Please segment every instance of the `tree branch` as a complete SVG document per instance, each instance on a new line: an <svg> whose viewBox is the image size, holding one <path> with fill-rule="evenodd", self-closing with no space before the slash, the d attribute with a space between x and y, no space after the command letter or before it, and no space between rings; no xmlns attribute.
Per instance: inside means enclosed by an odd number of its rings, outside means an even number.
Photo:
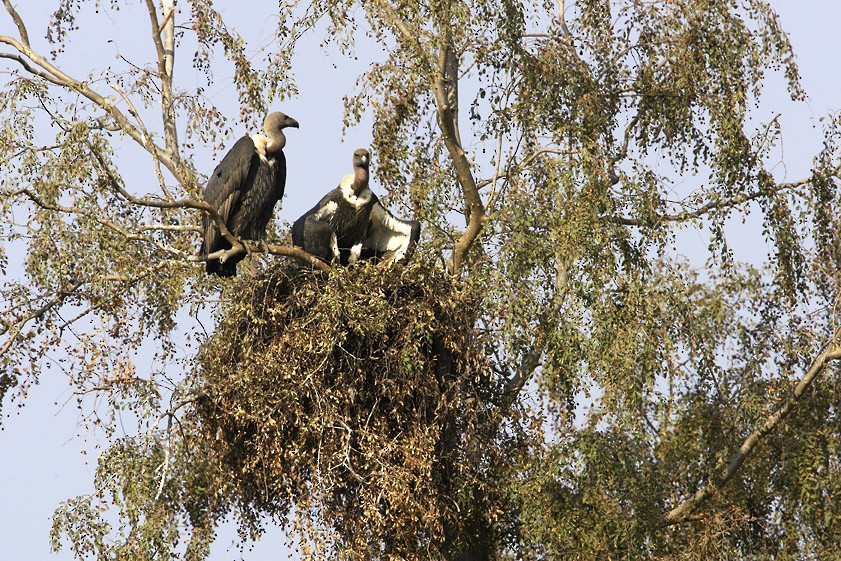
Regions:
<svg viewBox="0 0 841 561"><path fill-rule="evenodd" d="M457 181L461 187L466 219L466 228L454 245L452 257L447 266L451 274L458 275L461 271L465 256L481 232L485 210L472 170L461 143L458 119L458 58L452 44L452 36L448 20L441 24L442 30L437 39L440 43L436 59L430 55L419 39L422 30L412 30L389 3L384 1L376 1L377 5L387 14L388 20L397 30L398 40L402 36L403 43L418 53L419 58L431 65L431 87L436 103L436 115L445 145L455 168Z"/></svg>
<svg viewBox="0 0 841 561"><path fill-rule="evenodd" d="M152 138L147 129L139 113L131 100L119 86L112 84L111 87L122 97L129 109L130 114L135 118L142 133L145 144L144 148L151 154L154 164L157 178L162 191L168 200L173 200L173 197L167 187L161 170L160 161L156 156L152 146Z"/></svg>
<svg viewBox="0 0 841 561"><path fill-rule="evenodd" d="M87 83L75 79L54 65L48 60L31 49L21 20L18 30L23 29L21 41L8 36L0 35L0 44L9 45L23 55L37 67L37 70L20 58L15 58L15 55L3 54L4 58L11 58L20 62L26 71L38 70L32 74L53 84L78 93L104 110L123 132L142 146L154 157L159 159L182 184L187 184L186 180L182 175L180 161L166 150L158 146L144 135L142 131L132 124L128 117L108 99L89 87ZM3 1L13 18L20 22L20 18L11 6L8 0Z"/></svg>
<svg viewBox="0 0 841 561"><path fill-rule="evenodd" d="M763 438L778 427L796 407L803 393L825 369L829 362L841 358L841 347L838 343L841 328L838 328L821 353L817 356L799 382L792 393L773 414L769 416L763 424L746 438L738 450L732 457L726 469L720 475L717 481L710 482L672 509L662 518L661 525L666 526L678 524L687 520L698 507L712 496L717 493L729 482Z"/></svg>
<svg viewBox="0 0 841 561"><path fill-rule="evenodd" d="M170 198L166 200L143 198L137 197L128 192L121 184L119 178L113 173L102 155L94 146L90 146L92 153L107 177L112 189L128 202L137 205L158 209L190 208L205 211L210 215L219 229L222 236L232 245L232 249L245 250L240 243L239 239L230 232L217 209L205 201L195 201L191 199L183 199L177 200Z"/></svg>
<svg viewBox="0 0 841 561"><path fill-rule="evenodd" d="M267 251L272 254L292 257L309 265L323 272L329 272L331 268L327 263L298 247L292 246L283 246L271 244L266 244Z"/></svg>
<svg viewBox="0 0 841 561"><path fill-rule="evenodd" d="M457 115L457 80L457 62L452 61L454 56L450 29L443 30L438 57L438 64L433 76L432 89L436 103L437 118L444 142L454 166L458 182L461 187L466 210L466 229L454 245L451 259L447 266L452 275L460 275L466 255L481 232L485 210L479 191L468 160L461 144Z"/></svg>
<svg viewBox="0 0 841 561"><path fill-rule="evenodd" d="M511 406L534 372L540 365L547 346L547 336L557 328L557 318L563 305L568 289L568 277L565 263L557 255L556 264L555 291L551 302L546 307L539 316L534 338L530 349L523 357L515 372L507 381L503 399L502 408L506 409Z"/></svg>
<svg viewBox="0 0 841 561"><path fill-rule="evenodd" d="M331 267L321 260L298 247L267 244L255 243L240 239L230 233L216 210L207 203L188 200L176 201L154 201L133 197L119 187L121 194L133 203L156 208L195 208L207 211L214 219L219 221L224 229L233 239L231 248L217 251L204 255L193 255L159 242L148 235L131 231L115 222L87 212L78 208L48 203L28 189L24 188L12 192L4 193L5 196L24 195L41 208L53 211L84 216L117 233L128 240L145 242L188 263L203 262L213 259L225 259L245 253L267 253L292 257L326 273ZM138 227L140 232L155 230L201 232L197 228L188 226L143 224Z"/></svg>
<svg viewBox="0 0 841 561"><path fill-rule="evenodd" d="M388 16L390 23L395 27L403 38L405 43L407 44L417 53L418 57L426 63L427 71L431 66L429 53L420 41L421 29L410 29L408 25L399 15L390 3L382 0L377 0L377 5L383 9Z"/></svg>
<svg viewBox="0 0 841 561"><path fill-rule="evenodd" d="M21 17L11 4L10 0L3 0L4 5L12 18L17 28L23 44L28 48L30 44L27 30Z"/></svg>
<svg viewBox="0 0 841 561"><path fill-rule="evenodd" d="M614 218L615 222L627 226L650 227L669 222L682 222L702 217L711 211L723 208L728 208L749 202L772 193L779 193L800 187L810 182L812 178L808 178L796 182L780 184L771 190L763 189L747 193L728 199L710 201L698 208L677 213L660 215L650 220L641 220L620 216Z"/></svg>
<svg viewBox="0 0 841 561"><path fill-rule="evenodd" d="M25 325L30 321L41 317L51 309L63 302L65 298L71 295L85 283L82 281L77 281L55 292L51 298L38 308L30 311L22 317L4 324L0 331L0 335L4 335L10 332L9 337L0 348L0 359L6 354L20 335Z"/></svg>
<svg viewBox="0 0 841 561"><path fill-rule="evenodd" d="M161 82L161 103L165 145L167 153L174 159L178 161L178 147L175 108L174 109L172 83L173 79L174 57L174 0L161 0L164 17L162 25L158 20L154 0L146 0L147 9L149 13L153 41L156 50L158 62L158 75ZM160 37L163 32L163 39Z"/></svg>
<svg viewBox="0 0 841 561"><path fill-rule="evenodd" d="M17 62L28 72L55 85L64 86L65 84L46 73L30 65L27 60L22 57L22 56L10 53L0 53L0 58L5 58L13 60Z"/></svg>

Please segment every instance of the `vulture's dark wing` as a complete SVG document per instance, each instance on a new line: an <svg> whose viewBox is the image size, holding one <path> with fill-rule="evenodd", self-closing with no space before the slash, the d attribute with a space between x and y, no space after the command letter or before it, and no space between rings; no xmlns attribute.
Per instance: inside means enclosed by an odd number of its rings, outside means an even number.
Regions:
<svg viewBox="0 0 841 561"><path fill-rule="evenodd" d="M214 170L205 188L204 199L218 211L223 221L228 225L231 217L244 189L256 156L253 140L247 135L237 141ZM205 215L203 223L204 229L204 241L202 249L202 253L211 253L221 248L220 244L223 240L220 232L215 223L210 216Z"/></svg>
<svg viewBox="0 0 841 561"><path fill-rule="evenodd" d="M334 189L329 192L313 207L293 223L291 230L293 245L300 247L309 253L329 263L335 258L338 258L338 252L336 231L330 220L335 214L342 197L340 189Z"/></svg>
<svg viewBox="0 0 841 561"><path fill-rule="evenodd" d="M229 217L227 223L232 232L236 232L241 238L249 240L265 240L267 225L271 220L276 203L282 198L285 184L286 170L286 163L284 155L281 151L277 156L268 160L260 157L255 150L251 167L251 172L245 181L244 186L240 194L236 210Z"/></svg>
<svg viewBox="0 0 841 561"><path fill-rule="evenodd" d="M393 216L380 202L374 194L375 199L371 210L369 227L363 246L362 259L369 259L373 258L390 260L405 264L410 260L420 236L420 223L415 220L404 221Z"/></svg>

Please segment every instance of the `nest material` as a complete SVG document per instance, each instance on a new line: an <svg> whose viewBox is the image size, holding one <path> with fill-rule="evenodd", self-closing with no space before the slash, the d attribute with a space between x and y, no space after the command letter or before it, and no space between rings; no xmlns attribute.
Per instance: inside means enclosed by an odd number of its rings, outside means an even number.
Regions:
<svg viewBox="0 0 841 561"><path fill-rule="evenodd" d="M326 275L290 266L277 267L235 287L236 298L201 355L197 384L204 396L196 412L206 443L233 479L240 503L255 511L286 518L292 512L311 542L369 558L393 556L433 556L465 522L457 497L475 494L478 474L488 471L471 443L479 438L499 389L492 381L481 340L476 331L477 303L442 273L421 265L383 268L363 264L335 270Z"/></svg>

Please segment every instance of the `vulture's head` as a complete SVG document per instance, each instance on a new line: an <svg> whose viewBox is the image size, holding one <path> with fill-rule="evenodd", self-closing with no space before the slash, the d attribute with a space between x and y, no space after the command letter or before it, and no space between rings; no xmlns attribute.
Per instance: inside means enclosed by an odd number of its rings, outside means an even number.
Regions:
<svg viewBox="0 0 841 561"><path fill-rule="evenodd" d="M361 148L354 151L353 158L353 164L354 168L362 168L368 170L370 162L370 154L368 150Z"/></svg>
<svg viewBox="0 0 841 561"><path fill-rule="evenodd" d="M299 123L294 119L281 112L272 112L264 119L263 128L264 132L270 137L274 136L284 128L290 127L299 128Z"/></svg>
<svg viewBox="0 0 841 561"><path fill-rule="evenodd" d="M286 143L286 139L282 129L289 127L299 128L298 122L294 119L281 112L271 112L265 119L263 125L263 130L268 138L268 142L266 146L266 154L274 154L282 150Z"/></svg>

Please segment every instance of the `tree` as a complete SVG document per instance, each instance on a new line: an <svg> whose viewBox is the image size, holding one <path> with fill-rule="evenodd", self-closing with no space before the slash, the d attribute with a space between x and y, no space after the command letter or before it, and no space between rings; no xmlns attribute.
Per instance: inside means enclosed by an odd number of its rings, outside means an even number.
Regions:
<svg viewBox="0 0 841 561"><path fill-rule="evenodd" d="M771 114L751 132L750 119L767 73L781 71L795 100L804 98L791 46L771 6L759 0L579 1L573 7L516 0L452 2L329 1L279 7L278 48L253 54L208 1L146 3L155 55L150 65L131 60L80 79L62 70L62 59L86 2L60 1L47 28L48 55L32 43L23 16L3 0L18 32L0 37L0 56L16 69L3 89L2 169L3 239L25 252L25 273L16 277L4 252L3 391L21 392L40 375L43 356L57 356L80 396L93 394L138 416L138 434L114 440L100 464L96 495L69 500L56 511L54 544L69 543L78 557L167 558L182 551L201 559L221 518L234 512L246 537L259 536L266 513L285 523L305 556L448 558L696 558L702 555L779 559L824 558L839 542L839 453L836 303L839 255L836 182L839 175L838 122L826 119L824 145L808 178L779 182L772 171L782 130ZM294 95L291 49L324 22L326 39L349 58L363 41L382 45L387 55L359 78L360 90L346 99L346 125L371 117L377 180L425 224L421 258L410 272L364 266L320 275L297 270L284 257L315 263L274 236L270 266L255 259L254 274L234 284L203 278L196 251L201 212L201 179L191 158L197 145L219 147L230 126L201 93L177 88L173 55L194 52L194 67L210 79L218 56L232 65L242 116L254 123L274 100ZM183 353L169 338L187 318L182 312L211 299L221 289L215 332L202 348ZM728 220L759 215L768 255L754 263L736 262L729 248ZM158 183L153 191L130 179L116 154L128 143L141 148ZM673 244L686 227L710 236L710 257L704 265L681 257ZM165 366L141 376L130 356L153 339ZM88 418L114 430L106 415L93 411ZM108 506L117 512L116 528L100 515ZM56 132L52 141L37 134L45 122ZM322 404L304 399L309 384ZM116 1L100 10L129 9Z"/></svg>

